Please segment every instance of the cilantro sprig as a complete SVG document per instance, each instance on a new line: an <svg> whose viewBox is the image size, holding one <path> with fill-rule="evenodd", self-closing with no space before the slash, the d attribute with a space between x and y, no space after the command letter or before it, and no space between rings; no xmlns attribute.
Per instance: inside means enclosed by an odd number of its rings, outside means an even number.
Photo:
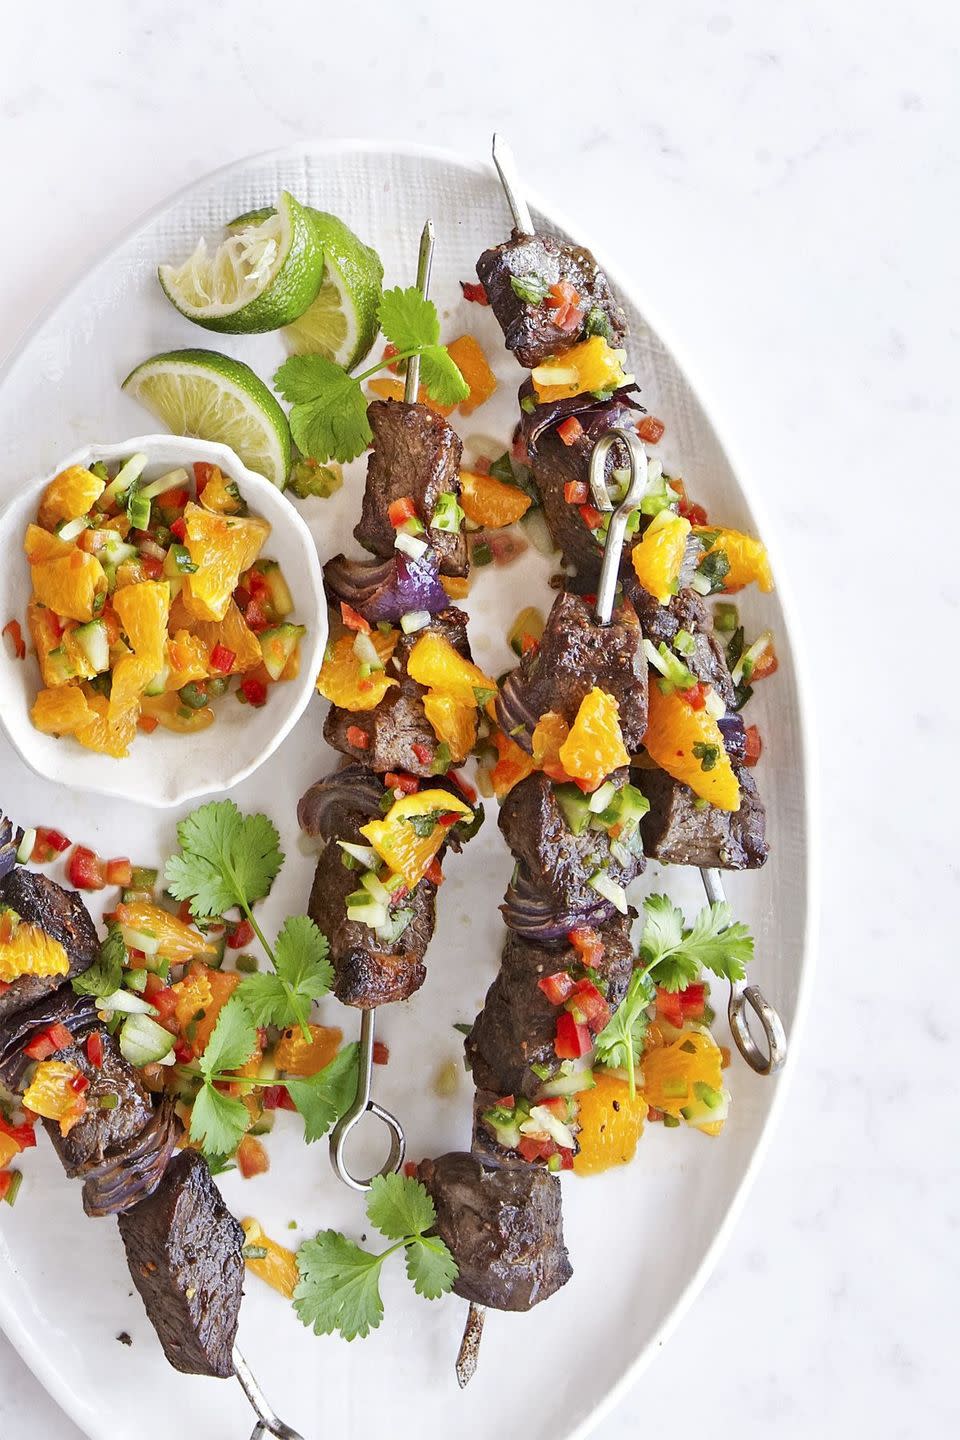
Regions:
<svg viewBox="0 0 960 1440"><path fill-rule="evenodd" d="M664 895L653 895L644 900L644 927L639 949L642 963L633 973L624 1000L595 1042L595 1057L598 1063L627 1072L632 1096L635 1091L635 1065L641 1052L648 1022L647 1009L655 997L656 987L674 993L694 983L704 968L732 982L744 978L746 965L753 958L754 940L743 922L734 922L730 905L725 902L713 903L701 909L691 927L686 927L683 912Z"/></svg>
<svg viewBox="0 0 960 1440"><path fill-rule="evenodd" d="M309 1039L309 1016L312 1003L329 991L333 976L327 939L307 916L289 917L271 947L254 915L253 904L267 896L284 860L277 829L265 814L243 815L231 800L202 805L177 826L181 852L168 860L165 873L168 886L175 899L188 901L193 916L200 920L220 916L236 906L245 914L273 967L273 972L246 975L237 992L256 1025L299 1026L305 1039Z"/></svg>
<svg viewBox="0 0 960 1440"><path fill-rule="evenodd" d="M440 404L453 406L469 396L469 387L445 347L439 343L440 325L436 307L415 287L395 288L383 294L379 316L380 329L397 352L385 357L355 377L321 355L291 356L277 371L273 381L280 393L291 405L289 419L294 440L303 454L322 460L350 461L360 455L373 439L361 384L383 369L416 356L420 356L420 380L431 397Z"/></svg>
<svg viewBox="0 0 960 1440"><path fill-rule="evenodd" d="M258 1026L242 998L242 985L224 1006L196 1067L183 1067L201 1078L201 1085L191 1111L190 1136L208 1158L231 1156L249 1127L250 1114L241 1097L226 1093L220 1086L228 1085L251 1089L276 1084L274 1079L238 1075L234 1073L256 1054ZM359 1049L355 1042L342 1049L328 1065L309 1078L285 1078L284 1085L305 1123L305 1140L310 1143L321 1138L355 1098L358 1079Z"/></svg>
<svg viewBox="0 0 960 1440"><path fill-rule="evenodd" d="M403 1250L407 1274L417 1294L433 1300L450 1290L459 1272L450 1250L439 1237L429 1234L437 1222L433 1200L420 1181L398 1174L375 1177L368 1194L366 1206L368 1219L393 1244L378 1253L365 1250L337 1231L325 1230L301 1246L297 1256L300 1278L294 1294L294 1304L301 1321L319 1335L337 1332L345 1339L364 1338L380 1325L384 1313L379 1284L382 1267L390 1256Z"/></svg>
<svg viewBox="0 0 960 1440"><path fill-rule="evenodd" d="M92 966L72 979L73 990L80 995L90 995L100 998L111 995L120 988L127 952L120 927L112 924L105 939L100 944L99 956Z"/></svg>

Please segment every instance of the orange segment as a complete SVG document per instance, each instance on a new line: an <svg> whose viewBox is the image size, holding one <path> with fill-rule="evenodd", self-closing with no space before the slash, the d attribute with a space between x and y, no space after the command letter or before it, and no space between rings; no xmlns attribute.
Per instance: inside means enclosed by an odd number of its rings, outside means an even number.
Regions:
<svg viewBox="0 0 960 1440"><path fill-rule="evenodd" d="M3 938L4 932L0 932L0 981L9 983L24 975L42 976L65 975L69 969L69 962L63 945L49 936L39 927L21 920L14 924L9 938Z"/></svg>
<svg viewBox="0 0 960 1440"><path fill-rule="evenodd" d="M192 560L198 567L196 572L186 577L183 593L187 609L200 620L223 620L241 574L255 563L272 528L266 521L253 517L242 518L216 515L191 502L185 508L186 544Z"/></svg>
<svg viewBox="0 0 960 1440"><path fill-rule="evenodd" d="M405 393L405 382L401 379L393 379L382 378L369 381L369 389L380 398L403 401ZM418 402L445 417L450 415L455 407L442 405L431 397L423 385L420 385L417 398Z"/></svg>
<svg viewBox="0 0 960 1440"><path fill-rule="evenodd" d="M614 1166L628 1163L633 1159L648 1110L648 1103L639 1092L631 1098L628 1082L603 1071L598 1071L594 1088L579 1093L579 1137L580 1150L573 1162L574 1172L580 1175L593 1175Z"/></svg>
<svg viewBox="0 0 960 1440"><path fill-rule="evenodd" d="M166 683L166 689L178 691L186 685L206 678L209 673L208 657L209 653L207 647L201 639L187 630L183 629L178 631L167 641L166 658L170 671Z"/></svg>
<svg viewBox="0 0 960 1440"><path fill-rule="evenodd" d="M70 555L75 548L72 543L65 541L32 523L27 528L24 541L24 549L31 566L43 561Z"/></svg>
<svg viewBox="0 0 960 1440"><path fill-rule="evenodd" d="M549 711L540 717L532 736L532 746L533 768L541 769L553 779L568 779L560 758L560 749L569 737L569 728L563 717L556 712Z"/></svg>
<svg viewBox="0 0 960 1440"><path fill-rule="evenodd" d="M446 638L434 631L426 630L410 651L407 668L410 677L425 687L445 692L464 705L477 706L481 701L478 691L484 696L488 691L496 695L496 682L458 652ZM488 703L485 697L481 703Z"/></svg>
<svg viewBox="0 0 960 1440"><path fill-rule="evenodd" d="M151 676L160 670L164 662L164 654L170 608L170 587L166 581L144 582L117 592L113 600L113 607L136 655L152 666Z"/></svg>
<svg viewBox="0 0 960 1440"><path fill-rule="evenodd" d="M235 483L226 478L218 466L212 466L210 475L200 497L200 503L203 508L220 515L234 515L242 512L243 504Z"/></svg>
<svg viewBox="0 0 960 1440"><path fill-rule="evenodd" d="M717 1092L722 1091L722 1051L708 1032L697 1030L670 1032L676 1037L668 1041L656 1025L651 1025L647 1039L648 1046L642 1058L642 1093L649 1106L680 1119L682 1110L697 1101L696 1085L704 1085Z"/></svg>
<svg viewBox="0 0 960 1440"><path fill-rule="evenodd" d="M50 660L51 653L61 645L61 632L52 612L44 606L30 600L27 611L27 623L39 664L44 685L48 687L64 686L68 681Z"/></svg>
<svg viewBox="0 0 960 1440"><path fill-rule="evenodd" d="M616 699L600 688L594 687L583 699L568 737L559 748L559 760L568 775L594 788L616 769L629 764L630 757L623 743L619 722L619 709Z"/></svg>
<svg viewBox="0 0 960 1440"><path fill-rule="evenodd" d="M110 717L108 700L101 695L84 691L91 714L90 719L76 731L76 735L81 744L90 749L117 758L124 758L128 753L129 747L137 732L137 713L135 707L129 707L114 719Z"/></svg>
<svg viewBox="0 0 960 1440"><path fill-rule="evenodd" d="M532 380L539 404L566 398L583 392L615 390L631 380L623 371L624 350L613 350L602 336L593 336L532 370Z"/></svg>
<svg viewBox="0 0 960 1440"><path fill-rule="evenodd" d="M648 724L643 744L648 754L667 773L688 785L697 795L724 810L737 811L740 806L740 787L729 760L718 724L705 709L696 710L677 692L665 696L657 683L650 685L648 704Z"/></svg>
<svg viewBox="0 0 960 1440"><path fill-rule="evenodd" d="M31 720L36 729L45 734L56 735L75 735L82 727L89 724L94 717L85 695L77 686L66 685L51 689L43 689L38 693L31 711Z"/></svg>
<svg viewBox="0 0 960 1440"><path fill-rule="evenodd" d="M140 703L146 687L155 676L158 668L149 660L133 654L120 658L114 666L111 691L109 699L108 718L111 725L116 726L125 723L126 717L132 714L135 722L139 717Z"/></svg>
<svg viewBox="0 0 960 1440"><path fill-rule="evenodd" d="M461 764L475 744L477 733L476 707L472 705L464 705L451 695L441 691L429 690L423 698L424 713L438 740L447 744L450 750L452 764Z"/></svg>
<svg viewBox="0 0 960 1440"><path fill-rule="evenodd" d="M526 513L532 502L523 491L492 476L468 471L460 471L461 505L469 521L485 528L501 528L515 523Z"/></svg>
<svg viewBox="0 0 960 1440"><path fill-rule="evenodd" d="M233 652L236 657L230 673L242 673L257 667L262 662L262 651L258 637L250 628L235 602L231 599L224 617L220 622L209 622L190 620L189 627L193 633L203 644L207 657L218 644Z"/></svg>
<svg viewBox="0 0 960 1440"><path fill-rule="evenodd" d="M94 617L94 601L98 592L105 592L107 588L106 576L100 563L95 557L72 546L69 553L32 564L32 576L35 600L62 616L85 623Z"/></svg>
<svg viewBox="0 0 960 1440"><path fill-rule="evenodd" d="M411 822L426 816L455 813L471 819L473 813L468 805L457 797L443 789L428 789L397 799L383 819L370 821L360 831L393 872L399 873L411 889L417 885L445 840L449 830L437 821L426 835L418 835L418 828Z"/></svg>
<svg viewBox="0 0 960 1440"><path fill-rule="evenodd" d="M278 1070L288 1075L306 1077L314 1075L332 1061L337 1052L343 1037L340 1028L309 1024L311 1038L309 1042L305 1040L299 1026L285 1030L277 1044L274 1054L274 1060Z"/></svg>
<svg viewBox="0 0 960 1440"><path fill-rule="evenodd" d="M674 593L685 554L687 539L691 531L689 520L663 509L651 522L632 552L633 568L642 587L662 605L667 604Z"/></svg>
<svg viewBox="0 0 960 1440"><path fill-rule="evenodd" d="M333 704L353 712L361 712L375 709L390 688L398 683L395 679L388 677L385 670L375 671L368 676L360 676L361 663L354 651L354 634L346 633L329 647L316 683L317 691ZM398 630L385 633L378 630L371 633L370 638L384 666L391 657L399 636Z"/></svg>
<svg viewBox="0 0 960 1440"><path fill-rule="evenodd" d="M694 534L715 537L705 553L723 550L731 565L723 588L734 591L755 581L763 593L773 592L774 582L766 550L761 541L738 531L708 526L694 526Z"/></svg>
<svg viewBox="0 0 960 1440"><path fill-rule="evenodd" d="M150 720L155 720L164 728L177 734L192 734L202 731L214 723L215 717L214 711L209 705L197 710L190 710L182 704L178 695L174 690L158 696L143 696L141 703L142 714Z"/></svg>
<svg viewBox="0 0 960 1440"><path fill-rule="evenodd" d="M74 1089L72 1083L81 1073L77 1067L69 1063L55 1060L44 1060L37 1065L28 1088L23 1095L23 1106L44 1118L57 1121L62 1135L66 1136L87 1110L86 1099Z"/></svg>
<svg viewBox="0 0 960 1440"><path fill-rule="evenodd" d="M535 768L533 759L512 739L499 729L493 729L492 739L497 748L498 759L490 774L491 781L497 800L502 801L514 786L531 774Z"/></svg>
<svg viewBox="0 0 960 1440"><path fill-rule="evenodd" d="M456 339L447 346L448 353L458 367L470 389L469 398L459 403L460 412L465 416L469 415L490 398L497 388L497 380L487 361L484 351L474 336L467 334Z"/></svg>
<svg viewBox="0 0 960 1440"><path fill-rule="evenodd" d="M62 522L75 519L87 514L103 492L106 484L82 466L72 466L56 476L47 487L40 504L38 519L41 526L51 530Z"/></svg>
<svg viewBox="0 0 960 1440"><path fill-rule="evenodd" d="M119 903L115 908L116 921L124 927L152 937L159 941L159 949L156 953L174 963L183 963L195 957L214 955L216 947L208 941L197 931L170 912L147 902L138 902L130 904Z"/></svg>
<svg viewBox="0 0 960 1440"><path fill-rule="evenodd" d="M246 1258L246 1266L249 1271L268 1284L287 1299L291 1300L300 1277L295 1254L266 1235L258 1221L252 1218L245 1218L242 1222L245 1239L245 1250L257 1252L263 1250L267 1252L264 1257Z"/></svg>

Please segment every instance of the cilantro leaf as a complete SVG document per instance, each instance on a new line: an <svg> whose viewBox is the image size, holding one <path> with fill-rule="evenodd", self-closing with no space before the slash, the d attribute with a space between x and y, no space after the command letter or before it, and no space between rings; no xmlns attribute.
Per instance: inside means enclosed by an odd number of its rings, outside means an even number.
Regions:
<svg viewBox="0 0 960 1440"><path fill-rule="evenodd" d="M444 347L439 345L430 345L422 349L420 356L420 379L432 398L442 405L455 405L469 396L470 389L457 365Z"/></svg>
<svg viewBox="0 0 960 1440"><path fill-rule="evenodd" d="M220 1012L209 1040L199 1060L200 1071L206 1081L216 1080L225 1072L238 1069L251 1058L257 1048L257 1032L255 1024L242 1000L235 994L229 999Z"/></svg>
<svg viewBox="0 0 960 1440"><path fill-rule="evenodd" d="M664 955L678 947L682 940L684 919L682 911L672 903L668 896L656 894L647 898L644 902L645 921L641 946L650 965L655 965Z"/></svg>
<svg viewBox="0 0 960 1440"><path fill-rule="evenodd" d="M241 1099L227 1095L207 1083L199 1092L193 1104L190 1121L190 1138L201 1145L204 1154L222 1158L232 1154L242 1139L250 1122L250 1113Z"/></svg>
<svg viewBox="0 0 960 1440"><path fill-rule="evenodd" d="M423 1184L415 1179L398 1173L374 1177L367 1197L366 1208L368 1217L381 1233L391 1239L421 1236L436 1223L436 1213L433 1201Z"/></svg>
<svg viewBox="0 0 960 1440"><path fill-rule="evenodd" d="M220 916L236 905L246 909L268 894L285 858L279 847L279 835L273 823L264 814L242 815L232 800L204 804L177 825L181 853L170 858L165 868L165 875L170 892L177 899L190 901L192 913L198 918Z"/></svg>
<svg viewBox="0 0 960 1440"><path fill-rule="evenodd" d="M424 346L437 346L440 334L440 323L435 305L425 298L416 285L403 289L399 287L383 292L379 316L381 331L399 352Z"/></svg>
<svg viewBox="0 0 960 1440"><path fill-rule="evenodd" d="M315 355L291 356L277 371L274 377L274 385L291 404L289 419L294 440L303 454L321 461L332 459L346 463L361 454L373 438L367 415L367 404L359 381L326 357Z"/></svg>
<svg viewBox="0 0 960 1440"><path fill-rule="evenodd" d="M428 1238L420 1236L407 1247L405 1256L406 1270L417 1294L431 1300L439 1298L450 1290L459 1273L459 1269L447 1245L437 1237Z"/></svg>
<svg viewBox="0 0 960 1440"><path fill-rule="evenodd" d="M75 992L81 995L92 995L99 998L112 994L120 988L123 968L127 954L120 927L112 924L106 938L101 942L99 957L89 969L72 979L72 985Z"/></svg>
<svg viewBox="0 0 960 1440"><path fill-rule="evenodd" d="M705 907L697 916L693 926L685 935L683 944L686 952L699 965L724 978L735 981L744 978L746 965L754 958L754 940L746 925L741 922L733 923L731 906L722 901Z"/></svg>
<svg viewBox="0 0 960 1440"><path fill-rule="evenodd" d="M611 1069L622 1069L627 1072L632 1094L635 1090L635 1065L642 1051L648 1022L647 1009L654 997L654 989L645 969L639 968L633 972L624 999L608 1023L595 1039L595 1060Z"/></svg>
<svg viewBox="0 0 960 1440"><path fill-rule="evenodd" d="M365 1251L338 1232L325 1230L299 1248L297 1259L301 1278L294 1292L294 1306L301 1321L319 1335L339 1332L344 1339L364 1338L382 1322L383 1304L379 1289L379 1276L384 1257Z"/></svg>
<svg viewBox="0 0 960 1440"><path fill-rule="evenodd" d="M239 986L239 994L257 1024L284 1027L297 1023L307 1035L311 1003L327 993L333 980L333 969L327 957L329 946L327 939L312 920L305 916L288 917L276 940L274 950L274 972L259 972L246 976Z"/></svg>
<svg viewBox="0 0 960 1440"><path fill-rule="evenodd" d="M287 1077L283 1082L294 1104L305 1121L305 1139L309 1144L323 1137L356 1097L359 1074L359 1047L355 1041L343 1048L328 1065L311 1077L302 1079Z"/></svg>

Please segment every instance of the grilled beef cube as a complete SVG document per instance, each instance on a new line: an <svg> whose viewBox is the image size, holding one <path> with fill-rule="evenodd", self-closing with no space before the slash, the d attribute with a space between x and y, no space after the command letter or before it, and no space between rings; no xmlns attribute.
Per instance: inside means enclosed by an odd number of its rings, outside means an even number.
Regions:
<svg viewBox="0 0 960 1440"><path fill-rule="evenodd" d="M88 1108L66 1137L61 1136L58 1123L45 1120L45 1126L67 1175L73 1179L101 1166L106 1157L127 1146L139 1136L153 1116L152 1098L142 1083L138 1073L121 1054L117 1042L105 1029L98 1027L103 1047L103 1063L98 1067L90 1063L85 1045L75 1044L57 1053L57 1059L77 1067L88 1081L88 1088L83 1092ZM101 1108L100 1099L119 1102L110 1108Z"/></svg>
<svg viewBox="0 0 960 1440"><path fill-rule="evenodd" d="M475 267L508 346L523 367L533 369L549 357L562 354L584 338L590 316L590 333L605 333L614 348L623 344L627 329L625 313L616 302L606 278L591 251L543 233L530 235L514 229L510 240L482 253ZM567 282L577 291L584 321L572 331L562 329L555 323L556 309L547 305L547 290L562 280ZM526 298L516 290L532 286L531 296L542 290L542 299Z"/></svg>
<svg viewBox="0 0 960 1440"><path fill-rule="evenodd" d="M655 646L662 642L670 647L681 629L693 636L695 648L692 654L683 656L683 662L699 681L712 687L729 708L734 702L734 687L722 644L712 631L709 611L700 596L690 589L681 589L666 606L659 605L631 576L624 579L624 593L636 611L644 634Z"/></svg>
<svg viewBox="0 0 960 1440"><path fill-rule="evenodd" d="M465 577L469 567L466 537L462 527L458 534L436 529L431 525L438 499L445 493L460 494L459 472L462 450L460 438L441 416L426 406L390 400L371 402L367 412L374 438L368 468L361 519L353 531L358 542L378 556L387 557L394 555L396 531L387 512L391 502L411 496L419 518L426 528L426 539L438 555L442 574Z"/></svg>
<svg viewBox="0 0 960 1440"><path fill-rule="evenodd" d="M588 394L553 405L536 406L532 412L522 414L517 438L525 444L528 462L541 497L544 517L556 546L566 563L592 581L599 573L603 556L603 542L597 539L581 515L580 505L567 501L565 487L570 482L589 484L590 459L596 441L612 428L633 429L638 405L629 398L629 391L620 390L603 402ZM625 468L629 462L625 447L613 446L605 461L605 475L609 485L613 470ZM583 430L569 446L558 436L556 426L569 415L575 415ZM521 402L531 403L532 391L528 381L520 390ZM623 570L629 566L629 546L624 547Z"/></svg>
<svg viewBox="0 0 960 1440"><path fill-rule="evenodd" d="M503 730L529 752L532 746L532 733L540 717L551 710L559 714L572 726L583 698L596 686L612 695L619 705L619 721L625 747L632 754L640 747L647 723L647 662L643 648L643 637L635 612L628 604L615 610L611 625L599 626L587 601L568 592L559 595L551 610L538 649L527 655L502 685L496 704L498 722Z"/></svg>
<svg viewBox="0 0 960 1440"><path fill-rule="evenodd" d="M150 1196L118 1218L132 1277L170 1364L180 1372L220 1377L234 1374L232 1355L243 1289L243 1229L227 1208L202 1156L194 1150L183 1150L171 1161L159 1185Z"/></svg>
<svg viewBox="0 0 960 1440"><path fill-rule="evenodd" d="M549 891L561 913L591 910L600 897L589 881L602 868L614 883L626 887L645 867L638 835L617 847L625 853L619 857L611 852L611 838L607 831L585 825L579 836L573 833L558 795L558 788L543 772L536 772L512 788L499 810L499 825L508 845L536 888ZM630 779L626 767L608 777L619 791ZM577 792L578 804L585 809L588 800Z"/></svg>
<svg viewBox="0 0 960 1440"><path fill-rule="evenodd" d="M65 889L46 876L17 867L0 879L0 906L14 910L23 920L39 927L65 948L70 968L65 976L23 976L13 981L0 995L0 1021L30 1006L56 991L64 981L81 973L91 966L99 954L99 942L92 920L78 895Z"/></svg>
<svg viewBox="0 0 960 1440"><path fill-rule="evenodd" d="M765 834L765 811L751 772L744 767L734 764L740 787L740 809L730 813L711 805L699 808L693 790L660 770L635 771L634 780L650 801L650 810L639 824L646 855L664 863L737 870L760 868L769 854Z"/></svg>
<svg viewBox="0 0 960 1440"><path fill-rule="evenodd" d="M483 1007L465 1041L465 1052L476 1086L497 1096L511 1094L533 1098L546 1082L532 1068L535 1064L553 1075L562 1064L554 1050L558 1007L550 1002L539 986L539 980L563 970L580 977L584 973L580 956L572 946L548 948L509 933L504 949L500 969L487 994ZM635 959L630 942L631 918L617 915L600 933L605 949L597 969L612 1014L623 1001Z"/></svg>
<svg viewBox="0 0 960 1440"><path fill-rule="evenodd" d="M152 1193L160 1183L174 1149L181 1137L182 1130L172 1097L164 1097L154 1110L144 1129L129 1143L107 1154L101 1163L86 1171L83 1188L83 1206L87 1215L93 1217L119 1214L131 1209Z"/></svg>
<svg viewBox="0 0 960 1440"><path fill-rule="evenodd" d="M13 1092L23 1090L26 1073L35 1062L23 1050L38 1033L57 1023L64 1025L79 1045L93 1029L99 1027L95 998L91 996L78 996L68 981L35 1003L0 1022L0 1083Z"/></svg>
<svg viewBox="0 0 960 1440"><path fill-rule="evenodd" d="M526 1311L555 1293L573 1274L563 1239L560 1184L555 1176L526 1165L489 1166L472 1154L454 1152L419 1163L418 1176L434 1200L437 1213L436 1232L449 1247L460 1270L453 1291L473 1303L503 1310Z"/></svg>
<svg viewBox="0 0 960 1440"><path fill-rule="evenodd" d="M330 745L379 773L404 771L422 777L433 775L433 761L439 742L423 708L425 688L407 675L407 662L411 650L427 628L442 635L464 658L471 659L466 614L455 607L450 607L435 616L424 630L401 636L387 669L400 683L389 689L380 704L370 711L352 712L332 705L324 725L324 737ZM358 746L348 738L348 731L358 731L369 737L366 746Z"/></svg>

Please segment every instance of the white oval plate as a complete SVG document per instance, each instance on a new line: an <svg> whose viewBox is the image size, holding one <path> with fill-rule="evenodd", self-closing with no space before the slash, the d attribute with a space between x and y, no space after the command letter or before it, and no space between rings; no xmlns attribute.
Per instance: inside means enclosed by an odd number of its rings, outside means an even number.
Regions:
<svg viewBox="0 0 960 1440"><path fill-rule="evenodd" d="M311 1440L323 1434L430 1436L454 1430L464 1440L499 1434L558 1440L584 1431L653 1350L706 1277L754 1170L785 1082L758 1078L736 1057L728 1073L732 1115L720 1139L650 1126L633 1164L592 1180L564 1180L564 1223L575 1274L562 1292L527 1316L489 1315L478 1375L460 1394L452 1368L467 1306L453 1295L433 1304L417 1299L396 1263L384 1277L385 1322L366 1342L313 1337L277 1295L249 1279L239 1343L279 1412ZM412 282L422 221L432 215L438 238L433 287L447 340L467 330L478 335L503 384L492 402L457 428L508 442L514 421L519 368L506 355L491 312L462 301L458 281L473 278L477 254L509 232L509 215L490 167L427 151L344 143L306 145L241 162L193 186L116 246L41 322L8 367L0 391L0 503L82 443L144 429L142 411L118 386L136 363L159 351L192 344L229 351L269 378L284 352L278 337L209 337L174 312L153 277L158 262L185 256L199 235L289 189L303 201L338 214L381 251L388 284ZM238 1385L178 1375L168 1368L128 1277L116 1226L84 1217L77 1185L68 1182L43 1141L28 1157L21 1203L0 1217L0 1321L31 1367L76 1422L95 1440L164 1440L188 1425L195 1440L241 1440L252 1424ZM455 1099L437 1100L430 1083L439 1066L461 1054L454 1022L473 1019L496 968L503 935L497 907L511 864L493 817L464 857L448 859L427 983L413 1001L383 1013L378 1031L391 1048L390 1064L377 1072L379 1096L406 1121L411 1157L469 1145L470 1086L465 1076ZM781 664L777 675L760 686L750 714L767 741L757 776L767 805L772 854L764 872L729 878L729 897L758 940L752 976L777 1005L795 1046L810 924L807 771L794 653L782 606L779 594L739 596L749 629L774 626ZM649 324L649 306L617 276L610 276L631 318L630 360L648 406L668 427L657 452L715 517L751 530L756 516L710 421L671 352ZM250 1182L225 1176L223 1192L237 1215L253 1214L290 1245L326 1226L366 1233L361 1203L333 1180L325 1144L304 1148L298 1118L282 1114L269 1142L272 1171ZM160 815L118 800L91 800L34 777L0 738L1 805L23 824L54 823L101 853L156 865L173 846L176 811ZM264 807L280 826L289 858L262 917L267 928L305 904L313 866L296 839L297 797L334 759L321 740L323 704L316 698L275 755L232 793L241 808ZM480 571L468 601L475 658L494 675L508 664L505 628L523 604L549 605L549 562L530 552L508 571ZM360 507L362 461L335 499L301 506L324 559L347 544ZM663 887L692 910L703 901L696 875L650 867L634 898ZM328 1001L323 1016L354 1034L357 1016Z"/></svg>
<svg viewBox="0 0 960 1440"><path fill-rule="evenodd" d="M0 547L11 559L0 571L0 615L19 618L27 637L25 617L31 591L29 569L22 554L22 540L51 478L70 466L104 462L113 467L137 452L147 456L144 479L151 480L176 467L190 468L199 460L216 465L237 484L253 515L269 521L271 528L264 555L280 562L296 604L290 622L310 621L301 643L301 674L272 691L268 705L255 709L230 702L217 708L217 723L189 739L161 728L151 736L137 736L128 756L121 760L87 750L73 739L41 734L33 725L29 714L42 680L33 654L22 665L5 645L0 656L0 723L25 762L40 776L96 794L164 809L232 788L252 774L277 749L309 704L329 631L321 574L313 537L297 511L268 479L247 469L228 446L173 435L140 435L117 443L88 445L55 462L44 477L20 493L0 514Z"/></svg>

